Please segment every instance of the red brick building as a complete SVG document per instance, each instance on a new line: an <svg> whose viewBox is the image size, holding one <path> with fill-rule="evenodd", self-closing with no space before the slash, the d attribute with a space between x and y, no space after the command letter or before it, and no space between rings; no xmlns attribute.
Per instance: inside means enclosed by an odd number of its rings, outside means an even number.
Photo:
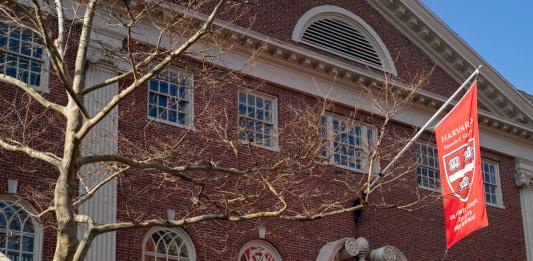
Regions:
<svg viewBox="0 0 533 261"><path fill-rule="evenodd" d="M125 99L90 135L86 150L98 155L129 150L132 154L149 142L169 142L175 137L185 137L183 157L200 160L207 158L231 165L234 158L216 142L199 152L209 133L201 130L212 126L202 109L211 103L226 115L225 121L236 125L229 128L241 135L238 127L245 115L252 124L253 146L261 158L274 158L291 151L294 134L284 132L282 128L295 120L293 109L305 110L304 104L313 104L325 94L332 105L321 119L327 142L333 144L340 127L353 118L359 123L349 124L353 141L344 142L347 148L369 145L379 131L370 122L378 119L362 87L375 86L384 79L384 73L392 76L398 87L406 86L405 82L424 71L431 71L428 84L418 92L411 104L395 116L388 129L392 133L410 133L425 122L479 65L483 65L479 80L479 118L483 171L489 226L472 234L448 251L446 260L533 260L533 104L519 92L420 2L404 0L336 1L261 1L233 24L227 26L222 18L215 22L219 34L235 45L208 62L225 77L228 71L241 70L241 83L218 79L218 88L208 92L210 83L202 80L202 64L194 55L175 65ZM113 232L97 236L86 260L350 260L341 258L327 259L328 253L352 253L352 260L379 260L377 249L387 245L396 247L408 260L441 260L445 253L442 201L437 200L411 212L395 208L366 207L358 219L350 212L311 221L291 221L273 218L242 222L208 221L176 228L158 226ZM16 260L52 260L55 244L55 233L45 220L33 220L25 213L36 208L34 191L46 190L55 171L43 165L38 174L27 170L40 163L18 153L0 151L0 251ZM165 183L156 185L160 181L140 170L128 172L137 178L119 178L105 185L93 198L81 205L80 212L92 215L96 222L130 221L140 217L182 218L198 207L191 198L191 190ZM401 161L419 162L417 166L396 185L390 186L379 195L396 204L440 190L439 167L432 132L428 132ZM91 86L115 75L123 65L98 51L97 43L119 52L124 48L125 33L103 25L94 29L91 36L94 48L90 50L86 86ZM313 186L336 193L339 185L333 181L344 175L351 175L353 183L366 169L364 155L348 151L336 152L328 162L312 170L322 174L313 181ZM37 50L28 55L41 67L29 70L25 79L57 103L65 102L67 96L55 87L58 78L42 69L50 64ZM84 97L89 113L95 113L108 98L133 80L124 79ZM14 35L6 31L13 25L0 23L0 46L7 47L16 40L25 41L24 34ZM157 40L155 29L144 25L134 35L135 40L150 46ZM20 100L20 93L1 83L0 96L7 101ZM365 250L365 242L364 237L375 251L373 257L364 251L358 254L343 244L347 240ZM47 131L48 141L39 145L54 147L52 140L62 140L61 127ZM0 72L7 75L23 68L21 58L13 65L7 62ZM83 180L89 186L107 173L97 173ZM248 57L259 49L263 50L251 63ZM167 106L167 99L177 100L177 107ZM272 199L264 198L254 202L259 205ZM26 55L21 47L16 57ZM9 56L0 54L0 63ZM386 161L377 164L382 168Z"/></svg>

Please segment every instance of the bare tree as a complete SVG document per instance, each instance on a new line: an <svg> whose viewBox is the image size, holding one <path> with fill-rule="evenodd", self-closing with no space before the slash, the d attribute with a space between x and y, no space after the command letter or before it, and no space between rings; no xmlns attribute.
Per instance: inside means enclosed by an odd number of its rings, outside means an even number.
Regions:
<svg viewBox="0 0 533 261"><path fill-rule="evenodd" d="M336 135L340 137L356 125L363 124L375 127L374 137L364 139L368 146L361 146L353 157L362 158L359 175L348 175L349 170L331 173L324 164L330 161L338 148L323 132L323 117L330 111L343 111L329 101L328 96L293 99L284 121L279 123L278 131L267 132L271 137L257 137L247 113L236 115L233 110L237 98L226 95L227 90L238 90L237 85L253 89L270 88L264 82L246 77L241 72L222 69L208 62L216 57L209 50L216 49L222 52L232 47L227 38L216 33L215 18L221 15L226 21L239 20L251 3L243 1L177 1L172 4L162 1L148 1L142 4L132 1L105 2L94 0L75 2L57 0L52 2L34 0L27 5L12 1L1 1L0 10L10 28L22 28L38 36L38 42L43 46L50 62L51 95L41 93L29 82L0 70L2 86L2 103L0 147L5 151L26 154L40 171L47 169L52 175L43 180L43 189L27 191L26 196L42 209L33 215L40 218L52 216L57 238L54 260L83 260L95 236L114 231L155 226L177 227L212 220L221 220L233 222L266 218L276 218L288 220L311 220L358 210L364 207L394 207L411 211L431 198L416 191L412 202L390 201L386 198L386 190L413 171L414 163L404 164L385 174L377 186L368 186L379 171L379 163L385 162L399 150L411 132L396 133L388 127L394 116L407 106L427 80L427 73L416 76L402 89L386 75L382 84L364 87L361 95L371 97L372 113L344 110L344 114L352 117ZM166 127L134 116L136 105L133 93L145 87L150 80L162 74L170 66L179 66L195 75L194 91L199 100L195 104L194 130L183 129L170 136L160 135ZM133 199L154 190L164 190L165 197L186 199L173 221L161 217L161 213L145 213L141 207L122 209L129 218L115 223L96 223L91 216L80 214L80 206L95 195L106 183L117 179ZM91 86L87 86L88 54L92 45L91 32L102 25L122 28L124 39L121 50L109 50L103 42L98 51L122 64L116 75ZM96 126L120 105L121 111L117 121L141 127L134 133L98 133ZM94 113L89 112L84 97L118 82L121 87ZM121 145L118 153L106 154L89 153L86 147L95 142L94 137L118 139ZM155 45L140 42L134 37L141 22L156 27L159 35ZM283 145L279 151L259 149L266 142L275 142ZM334 191L322 182L325 178L333 180L340 187ZM80 224L84 226L84 235L81 240L77 237ZM100 177L98 181L86 185L86 180L92 176ZM351 203L355 197L359 197L358 204ZM0 51L9 55L9 47Z"/></svg>

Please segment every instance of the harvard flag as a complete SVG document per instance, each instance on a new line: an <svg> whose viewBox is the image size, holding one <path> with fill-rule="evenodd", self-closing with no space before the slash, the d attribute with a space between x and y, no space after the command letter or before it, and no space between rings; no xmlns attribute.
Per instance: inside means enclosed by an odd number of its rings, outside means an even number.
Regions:
<svg viewBox="0 0 533 261"><path fill-rule="evenodd" d="M477 82L474 82L471 88L454 108L443 119L435 128L435 133L437 142L444 209L446 233L446 243L447 249L451 248L454 244L477 229L488 226L488 222L486 214L484 193L481 168L481 162L479 144L477 105Z"/></svg>

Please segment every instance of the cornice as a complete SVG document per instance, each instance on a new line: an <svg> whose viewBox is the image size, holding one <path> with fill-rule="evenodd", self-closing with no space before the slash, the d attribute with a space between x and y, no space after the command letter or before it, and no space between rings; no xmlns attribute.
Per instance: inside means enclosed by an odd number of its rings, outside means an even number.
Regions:
<svg viewBox="0 0 533 261"><path fill-rule="evenodd" d="M259 59L263 59L278 64L292 67L302 71L309 72L315 75L330 79L350 85L356 88L361 85L366 86L379 86L380 82L385 81L385 75L367 69L356 67L338 60L289 43L280 41L255 32L217 21L217 25L221 27L216 33L218 37L230 41L236 50L248 53L257 53ZM479 110L479 123L482 128L491 130L515 139L521 140L525 140L529 143L533 144L533 128L524 124L491 112ZM428 111L436 111L448 98L425 90L420 90L414 100L413 105ZM391 83L400 88L408 88L407 84L394 80L386 79Z"/></svg>
<svg viewBox="0 0 533 261"><path fill-rule="evenodd" d="M225 21L218 19L213 23L218 28L214 31L215 37L227 41L236 51L256 55L255 58L264 60L270 63L286 66L330 80L334 80L355 88L362 86L377 86L387 78L383 73L377 73L369 69L354 66L333 58L290 43L271 38L267 36L251 30L236 26ZM529 144L533 144L533 127L521 123L531 119L523 115L523 122L510 117L499 115L486 111L479 110L479 119L481 127L518 140L521 142L525 141ZM448 98L423 90L418 92L412 104L431 112L436 111ZM501 100L495 103L500 107L510 107L509 103L505 99L495 87L491 87L485 77L480 78L480 89L489 90L488 94L493 93L494 100ZM389 78L388 82L400 88L409 88L406 84ZM458 68L464 68L463 74L469 75L473 70L463 61ZM167 10L180 11L181 9L170 4L161 4L163 8ZM120 31L106 30L106 34L115 34L115 37L126 36ZM197 13L192 15L200 21L205 20L207 16ZM144 37L136 40L146 41L148 33ZM461 76L459 83L463 81L465 77ZM517 113L518 110L511 107L512 111ZM385 0L395 2L399 0Z"/></svg>
<svg viewBox="0 0 533 261"><path fill-rule="evenodd" d="M460 82L474 71L479 64L484 66L479 79L479 96L491 110L505 117L528 126L533 126L533 106L507 81L459 37L418 0L369 0L368 2L390 22L395 25L412 41L416 44L435 60L446 72Z"/></svg>

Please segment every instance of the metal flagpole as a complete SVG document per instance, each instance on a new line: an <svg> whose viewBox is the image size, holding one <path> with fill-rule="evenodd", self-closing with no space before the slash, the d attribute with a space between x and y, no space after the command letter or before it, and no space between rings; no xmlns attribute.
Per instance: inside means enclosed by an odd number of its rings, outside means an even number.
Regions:
<svg viewBox="0 0 533 261"><path fill-rule="evenodd" d="M482 66L480 64L479 66L452 95L426 123L420 129L409 141L402 149L386 166L379 174L379 175L374 178L368 187L368 188L364 194L368 194L373 187L377 184L382 177L384 172L385 174L392 166L407 150L412 144L425 130L429 125L450 103L464 88L474 77L478 75Z"/></svg>

